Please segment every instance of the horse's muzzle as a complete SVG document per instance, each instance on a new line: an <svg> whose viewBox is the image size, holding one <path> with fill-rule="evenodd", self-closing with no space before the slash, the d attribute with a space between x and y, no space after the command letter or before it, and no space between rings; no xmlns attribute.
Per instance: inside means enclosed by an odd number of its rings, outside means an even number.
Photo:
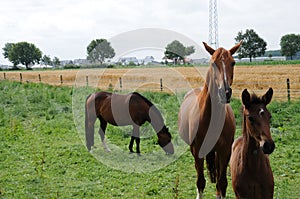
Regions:
<svg viewBox="0 0 300 199"><path fill-rule="evenodd" d="M174 154L174 148L172 142L169 142L168 144L163 147L163 149L166 153L167 155Z"/></svg>
<svg viewBox="0 0 300 199"><path fill-rule="evenodd" d="M225 88L226 89L222 88L219 88L218 92L219 94L220 99L222 104L230 103L230 101L232 94L232 89L229 87Z"/></svg>
<svg viewBox="0 0 300 199"><path fill-rule="evenodd" d="M263 154L270 154L274 151L275 147L274 141L272 140L268 140L266 141L265 141L262 147L263 152L265 153Z"/></svg>

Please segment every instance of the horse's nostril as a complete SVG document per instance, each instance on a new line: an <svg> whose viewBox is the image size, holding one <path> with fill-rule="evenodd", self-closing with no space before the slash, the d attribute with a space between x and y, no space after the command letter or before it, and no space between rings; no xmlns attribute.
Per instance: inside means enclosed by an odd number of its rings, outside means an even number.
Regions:
<svg viewBox="0 0 300 199"><path fill-rule="evenodd" d="M270 154L274 151L275 147L275 145L273 141L266 141L263 145L262 149L265 154Z"/></svg>

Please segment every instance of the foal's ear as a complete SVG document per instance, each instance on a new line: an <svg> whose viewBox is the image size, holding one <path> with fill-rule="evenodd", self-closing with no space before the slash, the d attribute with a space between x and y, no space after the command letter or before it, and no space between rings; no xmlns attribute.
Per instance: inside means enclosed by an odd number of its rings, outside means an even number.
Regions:
<svg viewBox="0 0 300 199"><path fill-rule="evenodd" d="M250 95L248 91L246 90L248 89L244 89L244 91L242 93L242 101L246 108L249 108L250 104Z"/></svg>
<svg viewBox="0 0 300 199"><path fill-rule="evenodd" d="M273 90L274 89L270 88L269 89L263 97L262 95L262 100L265 105L269 104L272 98L273 94Z"/></svg>
<svg viewBox="0 0 300 199"><path fill-rule="evenodd" d="M208 46L207 43L203 42L205 48L212 56L215 51L212 47Z"/></svg>
<svg viewBox="0 0 300 199"><path fill-rule="evenodd" d="M229 50L231 55L233 55L240 47L243 42L244 41L241 41Z"/></svg>

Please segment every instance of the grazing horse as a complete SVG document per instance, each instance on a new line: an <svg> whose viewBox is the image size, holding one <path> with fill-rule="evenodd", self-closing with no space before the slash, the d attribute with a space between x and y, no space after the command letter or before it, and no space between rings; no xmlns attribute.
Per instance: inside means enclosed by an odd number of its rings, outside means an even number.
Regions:
<svg viewBox="0 0 300 199"><path fill-rule="evenodd" d="M234 144L232 146L232 155L230 161L230 166L233 189L237 198L273 199L274 181L272 171L270 165L268 154L271 154L275 148L275 145L272 139L270 131L270 121L271 115L269 111L267 110L266 105L270 103L273 93L272 87L265 93L265 95L259 98L254 94L250 95L246 89L242 92L243 112L242 136L235 140Z"/></svg>
<svg viewBox="0 0 300 199"><path fill-rule="evenodd" d="M88 96L85 105L85 120L86 142L86 146L89 152L94 144L94 124L97 118L100 120L100 125L99 132L103 146L108 151L110 151L105 142L105 131L108 123L117 126L122 126L133 125L133 131L129 147L130 152L133 152L133 148L134 140L136 143L136 152L140 155L140 126L147 122L151 123L151 124L158 136L158 143L167 154L174 154L174 149L171 140L171 135L164 123L164 119L159 111L150 101L140 94L136 92L124 95L118 94L114 94L107 92L98 92Z"/></svg>
<svg viewBox="0 0 300 199"><path fill-rule="evenodd" d="M203 167L205 157L211 181L216 184L217 194L217 198L223 198L226 194L227 183L226 172L231 153L231 144L233 143L235 130L235 118L231 107L229 104L232 92L230 87L233 81L233 74L235 62L232 56L240 47L241 42L236 45L229 50L222 48L215 50L203 42L206 50L212 55L204 86L190 91L186 94L180 108L178 122L180 136L186 143L190 145L190 149L195 161L195 167L197 171L197 198L202 198L203 191L205 187L206 181L204 175Z"/></svg>

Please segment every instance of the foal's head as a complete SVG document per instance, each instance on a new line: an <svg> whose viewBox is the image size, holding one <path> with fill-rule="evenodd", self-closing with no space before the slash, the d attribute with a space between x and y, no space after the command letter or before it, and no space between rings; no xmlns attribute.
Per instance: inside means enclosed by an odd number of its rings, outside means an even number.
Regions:
<svg viewBox="0 0 300 199"><path fill-rule="evenodd" d="M234 68L235 62L232 56L239 48L242 43L243 42L241 42L237 44L229 50L227 50L223 48L219 48L216 50L207 45L204 41L203 43L204 45L206 50L212 55L211 59L211 63L214 81L218 88L218 95L222 103L229 103L231 97L232 91L230 87L232 84L233 80Z"/></svg>
<svg viewBox="0 0 300 199"><path fill-rule="evenodd" d="M173 145L171 141L172 137L167 127L165 126L157 133L158 139L158 143L163 149L167 154L174 154L174 149Z"/></svg>
<svg viewBox="0 0 300 199"><path fill-rule="evenodd" d="M244 122L245 122L244 126L247 128L243 129L260 144L260 146L265 154L271 154L275 148L274 140L273 142L270 131L270 125L271 113L267 110L266 105L270 103L273 94L273 90L271 87L263 96L259 98L254 94L250 95L246 88L242 94L242 101L244 105Z"/></svg>

